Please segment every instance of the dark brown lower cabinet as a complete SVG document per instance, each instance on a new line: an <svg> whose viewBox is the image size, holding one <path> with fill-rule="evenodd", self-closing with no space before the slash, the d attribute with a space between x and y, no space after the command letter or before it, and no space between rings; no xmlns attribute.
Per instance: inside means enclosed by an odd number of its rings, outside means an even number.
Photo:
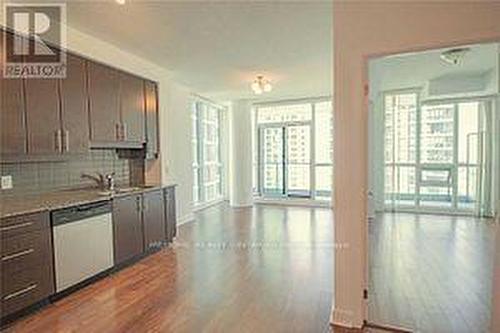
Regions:
<svg viewBox="0 0 500 333"><path fill-rule="evenodd" d="M114 240L115 264L119 264L140 254L143 252L143 236L141 211L142 207L142 195L139 194L122 197L118 197L113 200L113 212Z"/></svg>
<svg viewBox="0 0 500 333"><path fill-rule="evenodd" d="M164 193L165 215L166 228L167 242L171 242L176 235L177 231L176 224L176 215L175 192L175 186L171 186L164 189Z"/></svg>
<svg viewBox="0 0 500 333"><path fill-rule="evenodd" d="M0 253L1 259L0 263L1 279L0 298L0 316L4 317L49 297L54 291L52 236L49 213L44 211L43 213L30 214L2 219L0 223Z"/></svg>
<svg viewBox="0 0 500 333"><path fill-rule="evenodd" d="M164 205L163 194L161 190L143 193L143 216L144 236L145 250L160 247L165 244L166 237L165 224Z"/></svg>

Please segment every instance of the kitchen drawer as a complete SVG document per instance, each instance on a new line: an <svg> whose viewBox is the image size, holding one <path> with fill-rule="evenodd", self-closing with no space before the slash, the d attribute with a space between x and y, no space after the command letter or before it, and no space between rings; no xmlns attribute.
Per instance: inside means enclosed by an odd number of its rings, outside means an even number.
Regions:
<svg viewBox="0 0 500 333"><path fill-rule="evenodd" d="M36 213L28 214L5 218L0 219L0 236L2 241L7 238L18 235L23 234L34 231L46 229L50 229L50 221L48 212L42 212Z"/></svg>
<svg viewBox="0 0 500 333"><path fill-rule="evenodd" d="M52 261L50 229L46 229L14 236L4 239L1 243L0 260L3 276L14 276L14 273L38 266L45 265Z"/></svg>
<svg viewBox="0 0 500 333"><path fill-rule="evenodd" d="M2 272L1 305L0 313L5 316L42 300L54 293L54 284L52 271L52 267L48 265L37 265L25 268L27 269L18 271L14 274L4 271Z"/></svg>

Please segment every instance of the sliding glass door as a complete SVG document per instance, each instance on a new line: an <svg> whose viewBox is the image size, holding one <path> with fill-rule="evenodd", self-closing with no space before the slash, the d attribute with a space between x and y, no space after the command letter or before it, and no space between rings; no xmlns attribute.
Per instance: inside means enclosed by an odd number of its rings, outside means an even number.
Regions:
<svg viewBox="0 0 500 333"><path fill-rule="evenodd" d="M455 101L431 103L419 105L417 93L410 92L406 93L390 94L385 96L385 202L387 208L411 208L421 211L451 211L457 210L471 212L478 211L481 201L480 194L489 190L482 188L488 185L484 181L484 163L489 155L484 142L486 134L484 123L488 102L483 100Z"/></svg>
<svg viewBox="0 0 500 333"><path fill-rule="evenodd" d="M333 132L332 109L331 101L326 99L315 99L317 100L272 103L255 107L252 125L255 133L253 143L253 160L254 168L253 185L255 195L266 197L281 198L295 197L323 201L330 201L332 193L333 173Z"/></svg>
<svg viewBox="0 0 500 333"><path fill-rule="evenodd" d="M265 196L286 197L296 197L311 198L311 126L307 123L301 123L299 124L273 125L265 125L260 127L260 135L262 163L262 191Z"/></svg>

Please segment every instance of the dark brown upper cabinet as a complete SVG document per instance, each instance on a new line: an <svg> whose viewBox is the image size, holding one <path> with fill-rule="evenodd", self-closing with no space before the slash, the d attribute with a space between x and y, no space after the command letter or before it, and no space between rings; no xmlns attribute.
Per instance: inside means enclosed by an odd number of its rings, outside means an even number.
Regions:
<svg viewBox="0 0 500 333"><path fill-rule="evenodd" d="M90 130L90 137L92 142L109 143L117 142L122 140L120 114L120 79L121 73L114 69L94 62L88 61L88 84L89 96L90 118L91 129Z"/></svg>
<svg viewBox="0 0 500 333"><path fill-rule="evenodd" d="M30 78L25 80L26 119L28 138L28 153L32 155L62 153L63 146L63 142L60 118L58 87L58 80L54 79L38 79Z"/></svg>
<svg viewBox="0 0 500 333"><path fill-rule="evenodd" d="M144 110L145 106L144 95L144 81L140 78L125 73L121 73L121 88L120 92L121 112L121 140L130 142L145 143L145 119Z"/></svg>
<svg viewBox="0 0 500 333"><path fill-rule="evenodd" d="M83 153L88 152L90 135L89 130L89 119L87 103L86 78L86 63L84 59L68 53L67 56L66 78L60 80L61 117L62 123L62 149L64 153Z"/></svg>
<svg viewBox="0 0 500 333"><path fill-rule="evenodd" d="M157 83L150 81L145 81L144 85L145 97L146 123L146 157L153 159L158 157L159 151L159 135L158 126L159 122L158 103L158 98Z"/></svg>
<svg viewBox="0 0 500 333"><path fill-rule="evenodd" d="M165 213L163 193L161 190L143 193L143 214L144 240L145 250L160 247L165 244L167 239L165 225Z"/></svg>
<svg viewBox="0 0 500 333"><path fill-rule="evenodd" d="M25 154L27 146L26 143L26 134L23 89L23 81L20 79L4 79L3 76L0 80L0 86L1 94L0 98L1 108L1 151L2 155L11 155Z"/></svg>
<svg viewBox="0 0 500 333"><path fill-rule="evenodd" d="M23 93L23 80L19 79L10 79L4 78L3 68L4 54L4 39L8 33L0 29L0 109L0 155L14 155L25 154L27 146L26 142L25 109Z"/></svg>

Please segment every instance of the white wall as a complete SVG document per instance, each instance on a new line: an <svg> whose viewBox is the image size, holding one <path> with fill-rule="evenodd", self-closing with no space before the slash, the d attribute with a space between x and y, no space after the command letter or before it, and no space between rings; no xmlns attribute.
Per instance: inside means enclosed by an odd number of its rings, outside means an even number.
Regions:
<svg viewBox="0 0 500 333"><path fill-rule="evenodd" d="M434 2L336 1L333 10L334 36L334 132L335 196L334 201L335 239L336 247L334 260L335 270L332 323L350 327L361 327L367 316L366 302L363 298L363 290L368 286L367 233L368 148L368 99L365 88L368 83L367 58L375 56L490 41L500 41L500 2L486 2L462 3L458 6L452 2Z"/></svg>
<svg viewBox="0 0 500 333"><path fill-rule="evenodd" d="M162 178L166 183L173 182L178 184L176 195L177 195L177 207L178 223L183 223L193 219L193 187L192 156L191 105L192 98L191 91L185 87L169 81L166 96L165 106L166 110L165 117L161 120L163 132L167 134L163 141L162 139L163 155L162 162L164 166L163 169Z"/></svg>

